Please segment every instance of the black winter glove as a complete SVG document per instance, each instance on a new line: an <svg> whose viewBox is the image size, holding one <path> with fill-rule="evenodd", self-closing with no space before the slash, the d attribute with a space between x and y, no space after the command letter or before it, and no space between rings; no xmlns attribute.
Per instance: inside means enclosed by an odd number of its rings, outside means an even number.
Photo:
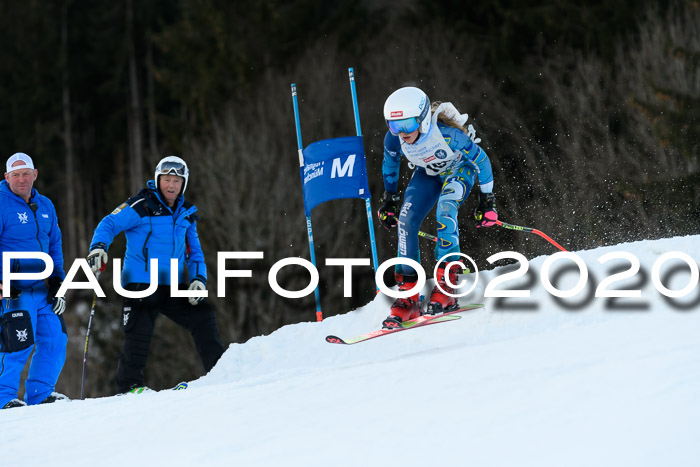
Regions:
<svg viewBox="0 0 700 467"><path fill-rule="evenodd" d="M474 213L474 216L477 222L477 228L494 226L499 217L495 207L495 196L491 193L486 193L480 192L479 197L479 204Z"/></svg>
<svg viewBox="0 0 700 467"><path fill-rule="evenodd" d="M377 212L380 224L387 230L397 226L398 204L400 200L400 196L392 192L385 191L380 201L380 206Z"/></svg>

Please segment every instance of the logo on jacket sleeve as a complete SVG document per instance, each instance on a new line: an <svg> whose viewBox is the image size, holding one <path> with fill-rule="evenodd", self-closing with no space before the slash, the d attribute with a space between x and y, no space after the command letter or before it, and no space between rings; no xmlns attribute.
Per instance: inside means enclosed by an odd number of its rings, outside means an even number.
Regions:
<svg viewBox="0 0 700 467"><path fill-rule="evenodd" d="M113 210L111 214L115 215L122 211L126 206L127 208L127 203L123 203Z"/></svg>
<svg viewBox="0 0 700 467"><path fill-rule="evenodd" d="M26 212L20 213L18 212L17 214L20 222L21 224L25 224L28 223L28 215Z"/></svg>

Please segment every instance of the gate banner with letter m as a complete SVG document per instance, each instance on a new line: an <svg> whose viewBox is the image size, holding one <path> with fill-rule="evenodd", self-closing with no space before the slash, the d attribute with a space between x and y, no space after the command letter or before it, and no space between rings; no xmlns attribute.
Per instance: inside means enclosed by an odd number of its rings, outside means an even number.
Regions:
<svg viewBox="0 0 700 467"><path fill-rule="evenodd" d="M313 208L327 201L335 199L354 198L370 199L366 170L365 155L361 136L350 136L317 141L307 146L303 151L303 163L300 168L304 195L305 215L310 216Z"/></svg>

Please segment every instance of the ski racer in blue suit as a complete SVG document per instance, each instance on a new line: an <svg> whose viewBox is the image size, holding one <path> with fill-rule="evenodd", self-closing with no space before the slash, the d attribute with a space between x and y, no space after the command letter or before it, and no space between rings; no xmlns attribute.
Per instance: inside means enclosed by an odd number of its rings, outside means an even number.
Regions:
<svg viewBox="0 0 700 467"><path fill-rule="evenodd" d="M453 286L457 284L458 264L448 267L451 262L459 260L460 247L457 217L458 211L478 179L480 187L479 205L474 214L478 227L491 227L498 219L493 191L493 173L489 157L478 144L473 126L466 127L467 115L461 115L451 103L434 103L432 107L426 94L416 87L404 87L391 94L385 103L384 114L389 129L384 140L383 177L385 190L378 213L380 223L387 229L398 227L398 256L420 261L418 233L423 221L431 209L437 204L438 241L435 250L435 257L439 262L436 281L427 309L428 313L435 314L459 308ZM411 297L397 299L384 323L384 327L397 327L401 321L414 318L422 314L417 294ZM398 205L400 198L397 193L399 170L402 155L415 168L399 212ZM397 265L395 275L399 290L411 290L415 285L418 278L415 270L407 265Z"/></svg>
<svg viewBox="0 0 700 467"><path fill-rule="evenodd" d="M122 327L125 337L117 372L117 392L122 393L144 386L144 369L157 316L161 313L190 331L206 372L213 367L223 353L224 347L218 331L214 310L202 297L174 297L170 295L171 272L170 268L171 258L178 259L178 288L183 289L187 283L185 265L189 279L189 290L206 290L207 273L203 253L197 232L197 207L183 198L190 172L185 161L178 157L168 156L160 161L156 168L154 180L147 181L147 187L118 207L98 224L92 239L88 261L94 273L101 271L106 267L108 247L119 233L125 232L127 245L121 277L122 287L130 291L145 291L150 284L151 260L158 259L158 287L154 293L145 298L123 298Z"/></svg>
<svg viewBox="0 0 700 467"><path fill-rule="evenodd" d="M11 281L10 290L0 290L0 408L7 408L51 402L67 398L63 395L55 392L55 386L65 362L67 337L65 324L61 315L65 309L65 299L55 296L65 276L60 231L54 206L48 198L38 193L32 186L38 174L30 157L22 152L10 157L6 164L5 180L0 183L0 251L4 257L5 252L42 252L48 254L53 261L53 270L48 280L23 280ZM13 259L10 266L13 273L40 273L47 267L41 259ZM34 349L25 388L25 402L18 398L21 373Z"/></svg>

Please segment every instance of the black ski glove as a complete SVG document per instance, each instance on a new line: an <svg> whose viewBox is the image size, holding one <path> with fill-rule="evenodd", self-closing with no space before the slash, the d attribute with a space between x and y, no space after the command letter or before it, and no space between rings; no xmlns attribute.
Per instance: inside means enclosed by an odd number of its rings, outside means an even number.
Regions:
<svg viewBox="0 0 700 467"><path fill-rule="evenodd" d="M377 212L380 224L387 230L397 226L398 204L400 200L400 196L392 192L385 191L380 201L380 206Z"/></svg>
<svg viewBox="0 0 700 467"><path fill-rule="evenodd" d="M477 228L494 226L499 217L495 207L495 196L491 193L486 193L480 192L479 197L479 204L474 213L474 216L477 222Z"/></svg>

